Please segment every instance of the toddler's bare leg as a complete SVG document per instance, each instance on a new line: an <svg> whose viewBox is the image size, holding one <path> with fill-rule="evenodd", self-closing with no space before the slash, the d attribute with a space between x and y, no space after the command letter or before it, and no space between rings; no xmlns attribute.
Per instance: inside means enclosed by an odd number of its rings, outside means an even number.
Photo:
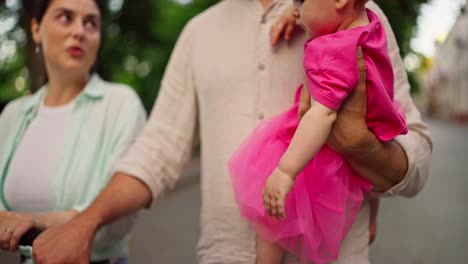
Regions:
<svg viewBox="0 0 468 264"><path fill-rule="evenodd" d="M261 238L257 235L257 255L256 264L281 264L284 253L284 250L278 244L270 242Z"/></svg>

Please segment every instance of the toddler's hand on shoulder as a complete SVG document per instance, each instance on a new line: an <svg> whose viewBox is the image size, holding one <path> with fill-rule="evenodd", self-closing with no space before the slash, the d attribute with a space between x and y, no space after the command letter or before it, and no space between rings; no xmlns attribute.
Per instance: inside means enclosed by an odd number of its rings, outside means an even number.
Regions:
<svg viewBox="0 0 468 264"><path fill-rule="evenodd" d="M293 177L284 172L278 168L276 168L269 177L267 181L263 190L263 203L266 210L269 216L273 216L277 219L280 218L284 219L286 217L285 206L285 201L288 194L291 190L294 184Z"/></svg>
<svg viewBox="0 0 468 264"><path fill-rule="evenodd" d="M298 10L292 5L285 9L285 10L278 20L272 26L270 31L271 45L274 46L281 40L282 35L287 42L292 38L296 28L300 27L297 22L297 19L299 15Z"/></svg>

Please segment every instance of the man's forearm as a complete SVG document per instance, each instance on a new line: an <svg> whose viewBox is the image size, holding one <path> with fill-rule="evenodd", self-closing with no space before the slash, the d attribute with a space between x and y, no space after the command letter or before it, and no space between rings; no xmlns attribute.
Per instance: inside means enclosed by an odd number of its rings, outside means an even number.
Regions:
<svg viewBox="0 0 468 264"><path fill-rule="evenodd" d="M383 193L395 185L402 181L405 176L408 169L408 161L405 153L401 146L394 140L383 143L378 142L376 138L375 140L374 147L370 150L366 150L359 153L349 153L346 155L349 163L360 175L368 180L373 184L375 192Z"/></svg>
<svg viewBox="0 0 468 264"><path fill-rule="evenodd" d="M117 173L108 185L90 206L76 217L80 220L89 225L97 231L100 227L109 223L121 217L132 213L148 205L151 201L152 197L150 189L145 184L139 180L123 173Z"/></svg>

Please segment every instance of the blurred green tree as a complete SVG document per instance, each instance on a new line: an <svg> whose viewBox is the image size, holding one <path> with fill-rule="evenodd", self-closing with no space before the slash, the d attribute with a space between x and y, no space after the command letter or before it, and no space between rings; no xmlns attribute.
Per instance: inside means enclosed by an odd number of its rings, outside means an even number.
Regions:
<svg viewBox="0 0 468 264"><path fill-rule="evenodd" d="M217 2L216 0L139 0L138 3L122 0L107 0L107 7L103 15L102 43L98 59L97 70L104 79L129 84L135 89L142 99L147 111L151 108L158 91L159 85L164 69L176 40L183 27L190 18ZM34 51L35 47L30 38L29 26L38 0L0 0L0 109L10 100L36 90L44 83L43 75L44 71L41 59Z"/></svg>
<svg viewBox="0 0 468 264"><path fill-rule="evenodd" d="M400 53L403 58L407 55L412 52L410 45L410 41L416 31L417 25L417 19L420 12L420 6L428 2L428 0L394 0L390 1L386 0L374 0L383 10L387 16L394 32L400 48ZM417 73L414 71L407 71L409 80L411 87L411 93L416 93L420 91L420 87L417 78Z"/></svg>
<svg viewBox="0 0 468 264"><path fill-rule="evenodd" d="M98 61L98 71L104 79L128 84L134 88L140 96L147 110L151 108L158 91L160 81L171 52L179 34L183 27L190 18L214 4L220 0L139 0L138 3L125 0L107 0L107 7L103 15L102 45L100 51ZM42 77L44 71L41 58L34 53L34 45L29 39L29 25L37 0L0 0L0 109L10 100L36 90L45 81ZM428 0L396 0L392 1L376 0L386 13L394 29L403 56L411 51L409 46L410 40L414 33L420 5Z"/></svg>
<svg viewBox="0 0 468 264"><path fill-rule="evenodd" d="M401 54L403 57L411 51L410 45L410 41L414 34L416 30L417 26L417 20L420 10L420 6L428 2L428 0L394 0L390 1L386 0L374 0L382 9L387 16L392 26L392 28L395 34L400 48Z"/></svg>

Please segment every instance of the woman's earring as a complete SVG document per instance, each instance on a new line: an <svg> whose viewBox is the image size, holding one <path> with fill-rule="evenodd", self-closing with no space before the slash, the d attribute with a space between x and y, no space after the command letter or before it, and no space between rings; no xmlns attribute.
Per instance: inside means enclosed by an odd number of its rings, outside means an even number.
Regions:
<svg viewBox="0 0 468 264"><path fill-rule="evenodd" d="M40 50L39 45L36 45L35 52L37 54L39 54Z"/></svg>

